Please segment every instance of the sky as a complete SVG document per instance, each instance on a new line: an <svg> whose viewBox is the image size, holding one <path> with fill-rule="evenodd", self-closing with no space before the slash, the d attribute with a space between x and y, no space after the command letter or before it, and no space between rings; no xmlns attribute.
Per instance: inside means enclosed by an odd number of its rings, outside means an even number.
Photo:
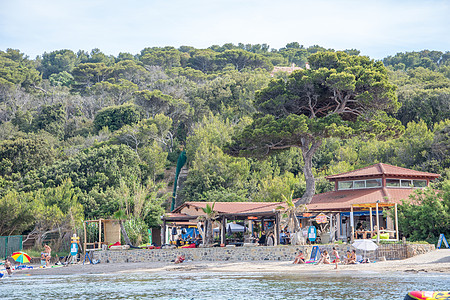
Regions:
<svg viewBox="0 0 450 300"><path fill-rule="evenodd" d="M450 51L450 0L317 0L313 1L293 0L121 0L0 0L0 50L4 51L8 48L18 49L32 58L47 52L64 49L89 51L98 47L104 54L117 56L121 52L137 54L146 47L172 46L177 47L184 45L201 48L228 43L260 44L265 43L278 50L291 42L297 42L306 47L316 45L337 50L357 49L374 59L380 59L398 52L428 50Z"/></svg>

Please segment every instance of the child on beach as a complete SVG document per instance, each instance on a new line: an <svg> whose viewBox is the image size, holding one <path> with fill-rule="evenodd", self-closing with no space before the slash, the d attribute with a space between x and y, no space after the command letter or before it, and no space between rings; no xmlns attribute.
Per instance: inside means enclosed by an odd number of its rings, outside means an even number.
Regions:
<svg viewBox="0 0 450 300"><path fill-rule="evenodd" d="M11 263L10 262L7 258L4 263L5 264L5 268L8 275L12 275Z"/></svg>
<svg viewBox="0 0 450 300"><path fill-rule="evenodd" d="M175 264L177 264L182 263L185 259L185 255L183 254L179 256L175 259Z"/></svg>
<svg viewBox="0 0 450 300"><path fill-rule="evenodd" d="M340 257L338 253L338 252L334 246L333 248L332 255L335 255L336 259L335 257L335 269L339 268L338 267L338 263L340 262Z"/></svg>

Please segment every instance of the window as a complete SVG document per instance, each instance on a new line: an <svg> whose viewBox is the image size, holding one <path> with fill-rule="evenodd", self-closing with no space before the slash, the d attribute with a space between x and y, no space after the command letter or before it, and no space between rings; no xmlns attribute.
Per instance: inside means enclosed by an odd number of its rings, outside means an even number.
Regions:
<svg viewBox="0 0 450 300"><path fill-rule="evenodd" d="M412 180L401 180L401 187L405 187L408 188L412 186Z"/></svg>
<svg viewBox="0 0 450 300"><path fill-rule="evenodd" d="M425 180L413 180L413 187L420 188L427 187L427 181Z"/></svg>
<svg viewBox="0 0 450 300"><path fill-rule="evenodd" d="M361 180L359 181L354 181L353 188L356 189L361 188L365 188L366 186L366 182L365 180Z"/></svg>
<svg viewBox="0 0 450 300"><path fill-rule="evenodd" d="M359 189L368 188L381 187L382 183L381 179L367 179L369 180L365 180L345 181L339 181L338 184L338 190Z"/></svg>
<svg viewBox="0 0 450 300"><path fill-rule="evenodd" d="M339 181L338 184L338 190L352 189L353 187L353 181Z"/></svg>
<svg viewBox="0 0 450 300"><path fill-rule="evenodd" d="M421 180L397 179L386 179L386 186L389 187L408 188L422 188L427 186L427 181L425 180Z"/></svg>
<svg viewBox="0 0 450 300"><path fill-rule="evenodd" d="M386 186L389 187L400 187L400 180L398 179L386 179Z"/></svg>
<svg viewBox="0 0 450 300"><path fill-rule="evenodd" d="M371 180L366 180L366 186L367 188L376 187L380 187L382 186L382 182L381 179L369 179Z"/></svg>

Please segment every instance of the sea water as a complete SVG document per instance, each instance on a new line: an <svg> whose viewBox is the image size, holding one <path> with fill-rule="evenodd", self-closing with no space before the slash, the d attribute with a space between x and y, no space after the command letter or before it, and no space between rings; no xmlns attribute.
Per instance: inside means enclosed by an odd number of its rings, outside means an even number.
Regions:
<svg viewBox="0 0 450 300"><path fill-rule="evenodd" d="M362 273L355 274L347 273L297 275L267 273L253 274L205 272L165 272L160 274L154 273L130 273L75 275L18 275L0 279L0 299L157 299L290 299L403 299L408 291L417 290L448 290L450 286L450 275L421 273L417 274L410 274L400 273L396 274Z"/></svg>

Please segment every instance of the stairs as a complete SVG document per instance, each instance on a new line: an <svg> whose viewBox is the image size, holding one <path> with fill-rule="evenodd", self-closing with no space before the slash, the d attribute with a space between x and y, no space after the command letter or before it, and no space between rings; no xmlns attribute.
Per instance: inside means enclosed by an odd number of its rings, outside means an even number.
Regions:
<svg viewBox="0 0 450 300"><path fill-rule="evenodd" d="M186 166L184 166L180 171L180 173L178 177L177 186L177 190L175 200L175 208L179 206L184 203L184 197L183 197L181 192L188 175L188 170Z"/></svg>

